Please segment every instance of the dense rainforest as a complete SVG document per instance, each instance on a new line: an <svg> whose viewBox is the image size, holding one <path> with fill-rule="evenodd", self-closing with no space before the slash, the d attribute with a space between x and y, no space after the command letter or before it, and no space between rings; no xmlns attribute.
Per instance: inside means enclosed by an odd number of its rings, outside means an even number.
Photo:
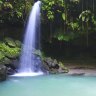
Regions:
<svg viewBox="0 0 96 96"><path fill-rule="evenodd" d="M80 57L90 57L94 58L96 57L95 53L96 47L96 41L95 43L96 37L96 8L95 3L96 5L96 0L40 0L42 1L41 12L41 35L42 41L41 46L42 44L42 50L48 55L53 55L61 58L63 55L65 58ZM23 30L25 25L30 11L35 1L33 0L0 0L0 39L2 40L6 38L4 37L9 37L15 39L23 40L24 32Z"/></svg>

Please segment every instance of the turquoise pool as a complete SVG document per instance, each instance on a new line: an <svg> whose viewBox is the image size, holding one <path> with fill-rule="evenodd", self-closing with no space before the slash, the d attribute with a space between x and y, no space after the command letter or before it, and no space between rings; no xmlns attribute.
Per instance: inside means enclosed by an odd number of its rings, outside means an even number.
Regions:
<svg viewBox="0 0 96 96"><path fill-rule="evenodd" d="M74 76L58 75L45 75L45 76L29 77L9 77L9 79L7 81L3 82L0 83L0 96L96 96L96 77L80 76Z"/></svg>

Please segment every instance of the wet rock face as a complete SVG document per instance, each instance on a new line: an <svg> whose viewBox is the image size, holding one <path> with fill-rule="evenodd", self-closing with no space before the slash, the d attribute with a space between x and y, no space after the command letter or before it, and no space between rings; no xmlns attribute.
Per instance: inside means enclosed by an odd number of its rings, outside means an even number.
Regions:
<svg viewBox="0 0 96 96"><path fill-rule="evenodd" d="M14 75L12 74L17 73L16 66L15 68L14 64L5 64L6 68L7 66L7 70L6 74L9 75Z"/></svg>
<svg viewBox="0 0 96 96"><path fill-rule="evenodd" d="M49 58L45 58L43 61L43 67L42 67L44 71L46 71L52 74L61 73L67 73L68 71L68 69L64 66L65 65L60 62L56 62L58 61L55 59Z"/></svg>
<svg viewBox="0 0 96 96"><path fill-rule="evenodd" d="M2 65L0 65L0 81L2 81L6 80L7 74L6 76L7 70L6 66Z"/></svg>

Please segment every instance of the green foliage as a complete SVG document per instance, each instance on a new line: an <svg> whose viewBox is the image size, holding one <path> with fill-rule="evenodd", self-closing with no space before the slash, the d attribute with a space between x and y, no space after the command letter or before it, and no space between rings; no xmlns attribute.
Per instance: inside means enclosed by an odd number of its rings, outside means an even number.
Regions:
<svg viewBox="0 0 96 96"><path fill-rule="evenodd" d="M96 7L94 6L96 3L95 1L94 4L89 0L40 0L42 1L41 16L43 22L41 23L46 24L48 24L48 31L50 28L50 32L45 34L50 34L49 38L54 38L54 34L56 35L55 37L59 40L66 40L66 41L76 38L74 37L80 34L80 33L85 34L85 30L87 30L87 32L90 28L90 32L93 31L95 32L96 28L96 15L95 10L96 12ZM16 23L21 24L19 23L24 23L34 2L34 0L0 0L0 23L6 23L6 22ZM63 31L61 32L54 31L59 29L59 28L60 26ZM46 37L45 38L46 40ZM69 39L70 38L72 39Z"/></svg>
<svg viewBox="0 0 96 96"><path fill-rule="evenodd" d="M22 17L22 13L17 11L16 14L18 18Z"/></svg>
<svg viewBox="0 0 96 96"><path fill-rule="evenodd" d="M0 0L0 5L3 3L2 0Z"/></svg>
<svg viewBox="0 0 96 96"><path fill-rule="evenodd" d="M61 31L58 32L60 33L54 34L54 38L56 38L60 41L64 41L63 40L68 42L69 41L73 39L74 37L75 39L75 34L71 32L72 33L66 34L65 32L65 34Z"/></svg>
<svg viewBox="0 0 96 96"><path fill-rule="evenodd" d="M44 13L43 14L48 17L47 18L48 20L52 20L56 17L54 17L56 12L57 13L61 13L61 9L60 11L59 7L64 8L64 0L42 0L42 10ZM55 9L55 7L56 7L56 8Z"/></svg>
<svg viewBox="0 0 96 96"><path fill-rule="evenodd" d="M0 46L0 50L6 57L11 58L15 58L19 55L20 51L20 48L11 48L4 43L1 43Z"/></svg>
<svg viewBox="0 0 96 96"><path fill-rule="evenodd" d="M3 5L3 9L7 10L8 8L8 10L11 9L9 10L13 9L13 7L11 3L7 2L6 1Z"/></svg>
<svg viewBox="0 0 96 96"><path fill-rule="evenodd" d="M91 11L90 10L87 10L83 11L79 16L79 20L80 18L83 22L87 22L91 19L92 19Z"/></svg>
<svg viewBox="0 0 96 96"><path fill-rule="evenodd" d="M13 23L23 23L24 21L24 20L29 12L29 10L30 10L32 6L33 0L18 0L20 1L14 0L10 0L6 1L4 0L0 0L0 10L2 14L0 14L0 23L4 23L8 22Z"/></svg>
<svg viewBox="0 0 96 96"><path fill-rule="evenodd" d="M80 34L85 35L87 35L87 40L88 38L88 34L89 34L94 31L95 33L96 29L96 19L95 14L96 16L95 9L96 9L94 5L96 4L96 2L95 2L88 0L42 0L43 4L42 5L42 11L43 17L46 22L49 22L46 20L48 20L52 21L52 25L53 23L54 25L50 26L52 27L53 26L53 29L49 28L51 29L50 31L51 36L48 37L51 38L49 37L53 38L57 38L60 41L64 40L67 41L77 38ZM58 30L60 28L64 30L62 32L58 31L55 31L56 30ZM54 29L55 23L56 24L57 24L55 28L56 29L54 30Z"/></svg>
<svg viewBox="0 0 96 96"><path fill-rule="evenodd" d="M1 51L0 54L0 59L1 61L4 57L5 59L5 56Z"/></svg>
<svg viewBox="0 0 96 96"><path fill-rule="evenodd" d="M65 21L66 19L66 14L64 12L62 15L63 20Z"/></svg>
<svg viewBox="0 0 96 96"><path fill-rule="evenodd" d="M95 18L94 13L91 18L92 18L92 22L96 27L96 16Z"/></svg>
<svg viewBox="0 0 96 96"><path fill-rule="evenodd" d="M50 10L52 10L52 6L53 6L55 2L54 1L44 0L42 2L42 10L45 11L46 11L47 18L50 19L48 20L54 19L54 14L53 16L54 12Z"/></svg>
<svg viewBox="0 0 96 96"><path fill-rule="evenodd" d="M4 42L0 42L0 63L4 63L3 64L11 62L10 59L14 59L18 57L20 54L21 49L20 45L19 47L13 44L15 44L15 41L10 38L5 38ZM5 41L8 40L7 42Z"/></svg>
<svg viewBox="0 0 96 96"><path fill-rule="evenodd" d="M78 23L79 22L71 22L68 24L73 31L78 30L79 30L79 26L80 27Z"/></svg>

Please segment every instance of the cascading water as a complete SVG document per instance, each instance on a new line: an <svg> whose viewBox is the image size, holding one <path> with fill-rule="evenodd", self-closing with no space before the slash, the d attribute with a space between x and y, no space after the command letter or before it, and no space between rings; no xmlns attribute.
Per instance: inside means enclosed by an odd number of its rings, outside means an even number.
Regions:
<svg viewBox="0 0 96 96"><path fill-rule="evenodd" d="M36 56L36 54L34 54L36 50L40 50L40 31L39 33L40 29L40 8L41 2L39 1L37 1L34 5L30 13L29 18L27 24L27 26L25 31L25 35L24 42L23 46L20 60L20 64L19 73L14 75L17 76L30 76L39 75L43 74L40 69L40 67L41 61L39 56Z"/></svg>

